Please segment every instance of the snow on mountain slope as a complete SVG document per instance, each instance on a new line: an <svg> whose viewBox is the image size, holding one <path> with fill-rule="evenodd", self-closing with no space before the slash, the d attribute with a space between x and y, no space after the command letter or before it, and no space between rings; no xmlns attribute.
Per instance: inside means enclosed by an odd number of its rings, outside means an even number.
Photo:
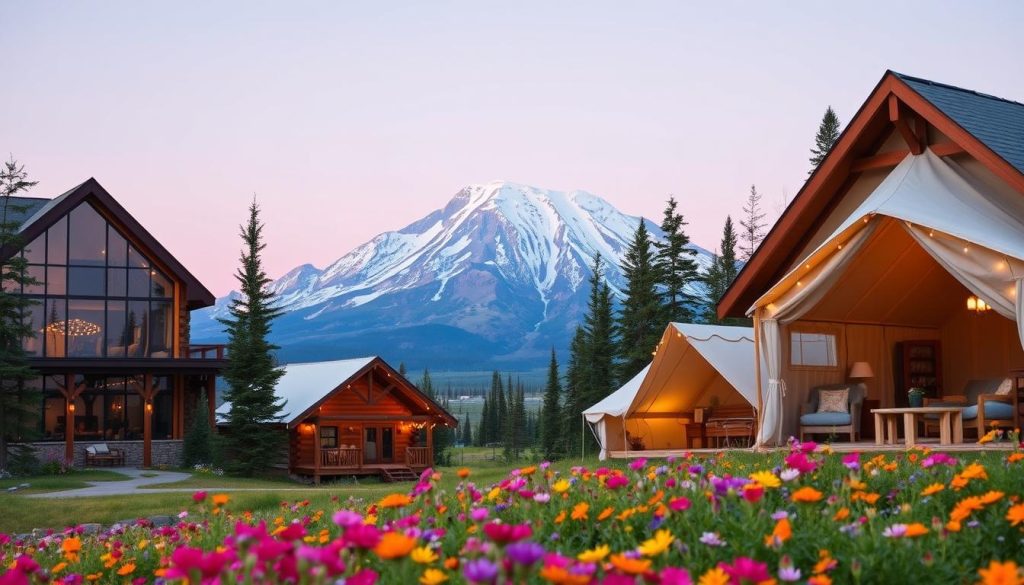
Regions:
<svg viewBox="0 0 1024 585"><path fill-rule="evenodd" d="M585 305L590 267L595 252L606 258L607 278L617 296L625 285L617 264L640 218L626 215L596 195L580 191L558 192L502 181L465 187L444 207L398 231L384 232L320 270L308 264L296 267L271 285L286 313L275 327L275 341L285 349L318 340L318 348L331 355L331 341L359 334L364 341L382 331L430 326L452 327L494 346L490 349L514 361L541 355L553 345L563 348ZM217 339L219 327L215 320L226 308L226 296L216 306L193 315L193 338ZM711 254L695 246L701 271L711 263ZM655 239L663 236L659 228L648 220L647 227ZM437 347L415 349L443 351L443 340L438 340Z"/></svg>

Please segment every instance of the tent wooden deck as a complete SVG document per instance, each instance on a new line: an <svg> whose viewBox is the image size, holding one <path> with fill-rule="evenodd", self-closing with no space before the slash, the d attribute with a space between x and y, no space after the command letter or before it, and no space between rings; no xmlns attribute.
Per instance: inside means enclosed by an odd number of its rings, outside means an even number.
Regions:
<svg viewBox="0 0 1024 585"><path fill-rule="evenodd" d="M723 448L721 449L700 449L684 450L680 449L628 451L609 451L609 457L619 459L633 459L638 458L659 459L671 457L681 458L688 454L708 455L724 451L738 451L757 452L750 448ZM939 444L938 438L920 440L916 446L952 453L958 452L1013 451L1013 443L1009 442L980 444L973 442L943 446ZM878 445L873 441L839 442L828 445L835 452L840 453L859 452L863 453L878 452L901 452L909 450L902 444L892 444ZM787 450L787 447L777 447L769 450Z"/></svg>

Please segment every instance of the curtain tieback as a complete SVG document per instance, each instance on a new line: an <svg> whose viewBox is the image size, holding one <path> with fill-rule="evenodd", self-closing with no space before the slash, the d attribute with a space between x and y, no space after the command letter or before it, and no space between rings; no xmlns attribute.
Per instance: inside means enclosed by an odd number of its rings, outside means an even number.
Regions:
<svg viewBox="0 0 1024 585"><path fill-rule="evenodd" d="M778 389L778 390L783 398L786 394L786 384L784 380L775 378L768 379L769 389Z"/></svg>

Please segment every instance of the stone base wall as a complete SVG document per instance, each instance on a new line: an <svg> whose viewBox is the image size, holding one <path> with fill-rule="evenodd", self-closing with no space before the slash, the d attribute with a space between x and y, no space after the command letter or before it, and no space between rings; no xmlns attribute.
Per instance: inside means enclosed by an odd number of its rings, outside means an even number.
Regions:
<svg viewBox="0 0 1024 585"><path fill-rule="evenodd" d="M152 440L152 466L161 466L180 467L183 463L183 440ZM143 463L143 441L105 441L108 447L122 449L125 453L125 465L131 467L141 467ZM40 462L63 460L65 451L65 443L32 443ZM86 448L99 442L94 441L75 441L74 446L74 467L85 467Z"/></svg>

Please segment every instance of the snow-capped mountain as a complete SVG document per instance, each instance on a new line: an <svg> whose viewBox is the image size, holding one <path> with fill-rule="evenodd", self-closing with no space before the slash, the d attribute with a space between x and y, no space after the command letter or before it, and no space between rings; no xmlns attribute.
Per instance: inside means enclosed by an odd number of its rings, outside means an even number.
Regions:
<svg viewBox="0 0 1024 585"><path fill-rule="evenodd" d="M285 313L274 325L274 341L280 346L283 361L325 359L375 353L417 367L468 369L509 368L542 365L551 346L564 350L585 306L592 259L596 252L606 259L606 275L617 296L625 283L617 265L640 218L624 214L600 197L582 191L558 192L501 181L464 188L446 206L400 230L382 233L321 270L309 264L298 266L271 284ZM192 338L197 341L216 341L224 336L215 317L222 316L234 293L192 316ZM700 269L705 270L713 257L705 250L695 246ZM646 225L654 238L662 238L662 231L649 220Z"/></svg>

